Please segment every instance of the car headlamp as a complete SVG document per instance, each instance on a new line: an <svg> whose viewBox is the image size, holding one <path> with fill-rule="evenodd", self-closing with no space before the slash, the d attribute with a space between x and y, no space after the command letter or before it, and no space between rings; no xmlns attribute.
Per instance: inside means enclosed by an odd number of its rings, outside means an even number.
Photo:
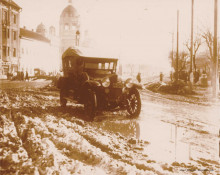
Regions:
<svg viewBox="0 0 220 175"><path fill-rule="evenodd" d="M125 81L125 85L127 88L131 88L133 86L133 82L131 78L130 78Z"/></svg>
<svg viewBox="0 0 220 175"><path fill-rule="evenodd" d="M109 87L110 85L110 79L108 78L103 78L101 84L102 82L102 86L105 87Z"/></svg>

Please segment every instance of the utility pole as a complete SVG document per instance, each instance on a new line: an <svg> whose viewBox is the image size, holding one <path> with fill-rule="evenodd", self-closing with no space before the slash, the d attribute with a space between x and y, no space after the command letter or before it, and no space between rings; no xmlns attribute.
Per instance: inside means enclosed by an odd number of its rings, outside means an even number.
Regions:
<svg viewBox="0 0 220 175"><path fill-rule="evenodd" d="M176 59L176 81L178 81L179 77L178 65L179 57L179 52L178 54L179 50L179 8L177 11L177 44Z"/></svg>
<svg viewBox="0 0 220 175"><path fill-rule="evenodd" d="M174 32L170 32L170 33L172 36L172 45L171 58L171 67L174 68L175 67L174 62Z"/></svg>
<svg viewBox="0 0 220 175"><path fill-rule="evenodd" d="M217 97L218 95L219 90L219 86L218 69L218 62L217 45L217 24L218 8L218 0L215 0L214 3L214 32L213 49L213 75L212 75L214 80L213 83L213 97Z"/></svg>
<svg viewBox="0 0 220 175"><path fill-rule="evenodd" d="M172 67L175 65L173 64L174 62L174 31L172 34Z"/></svg>
<svg viewBox="0 0 220 175"><path fill-rule="evenodd" d="M190 74L192 72L193 62L193 27L194 21L193 23L194 15L194 0L192 0L192 4L191 15L191 41L190 56Z"/></svg>

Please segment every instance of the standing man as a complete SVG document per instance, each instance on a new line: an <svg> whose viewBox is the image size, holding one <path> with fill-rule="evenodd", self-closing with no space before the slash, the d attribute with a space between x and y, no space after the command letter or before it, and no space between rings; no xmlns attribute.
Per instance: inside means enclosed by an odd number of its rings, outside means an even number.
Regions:
<svg viewBox="0 0 220 175"><path fill-rule="evenodd" d="M22 70L21 75L21 81L24 81L24 72Z"/></svg>
<svg viewBox="0 0 220 175"><path fill-rule="evenodd" d="M28 71L26 71L25 80L29 81Z"/></svg>
<svg viewBox="0 0 220 175"><path fill-rule="evenodd" d="M160 72L160 79L161 83L163 80L163 76L164 76L162 72Z"/></svg>
<svg viewBox="0 0 220 175"><path fill-rule="evenodd" d="M136 78L139 84L140 82L141 84L141 73L138 73L136 77Z"/></svg>

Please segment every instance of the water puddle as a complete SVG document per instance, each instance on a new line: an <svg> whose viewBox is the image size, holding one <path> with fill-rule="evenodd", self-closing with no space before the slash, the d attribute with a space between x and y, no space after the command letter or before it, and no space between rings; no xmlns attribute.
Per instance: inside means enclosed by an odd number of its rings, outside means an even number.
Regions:
<svg viewBox="0 0 220 175"><path fill-rule="evenodd" d="M178 162L189 163L192 159L196 160L201 158L218 161L219 157L219 149L220 144L217 137L215 138L206 135L202 135L197 133L193 130L175 125L175 124L166 123L154 118L146 118L145 116L144 120L131 120L109 121L104 121L99 127L105 130L110 132L119 133L123 136L128 138L133 137L149 142L151 144L144 146L144 153L156 161L170 163L177 161Z"/></svg>
<svg viewBox="0 0 220 175"><path fill-rule="evenodd" d="M146 121L139 122L140 126L140 130L143 132L140 132L140 139L144 140L148 140L151 144L145 148L146 153L154 159L159 161L166 162L175 162L173 161L182 162L190 162L191 152L190 144L182 142L181 139L185 131L183 129L171 124L169 124L155 120L151 119Z"/></svg>

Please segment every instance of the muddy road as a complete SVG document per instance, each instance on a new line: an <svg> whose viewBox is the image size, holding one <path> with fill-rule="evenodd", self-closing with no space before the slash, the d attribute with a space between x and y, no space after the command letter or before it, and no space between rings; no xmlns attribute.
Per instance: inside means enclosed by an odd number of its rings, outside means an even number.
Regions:
<svg viewBox="0 0 220 175"><path fill-rule="evenodd" d="M129 119L124 111L115 112L105 112L99 113L94 122L88 122L84 116L83 106L69 103L65 109L60 107L59 100L59 93L54 87L50 86L50 82L43 81L41 82L2 82L0 93L0 174L100 174L201 174L218 174L220 169L219 154L219 137L218 135L220 123L219 113L219 104L205 105L201 105L175 101L168 99L158 97L145 91L142 92L142 111L140 117L135 119Z"/></svg>

